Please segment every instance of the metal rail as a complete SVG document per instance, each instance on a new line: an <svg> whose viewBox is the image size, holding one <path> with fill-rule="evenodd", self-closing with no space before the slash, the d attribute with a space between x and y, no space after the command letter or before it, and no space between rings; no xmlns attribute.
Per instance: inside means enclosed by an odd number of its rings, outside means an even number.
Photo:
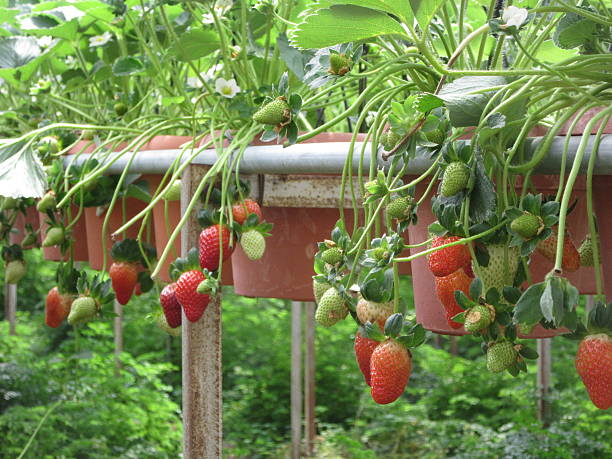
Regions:
<svg viewBox="0 0 612 459"><path fill-rule="evenodd" d="M342 142L331 143L319 143L299 144L284 148L280 145L254 146L247 148L240 163L240 172L247 174L341 174L344 167L350 143ZM130 168L131 173L153 174L165 172L181 154L181 149L171 150L139 151L135 156ZM546 157L535 170L539 173L546 174L558 173L565 141L565 136L554 139ZM602 137L595 169L596 175L612 175L612 133ZM423 173L432 163L425 151L419 150L416 158L409 161L409 174ZM132 155L126 152L118 158L118 153L107 153L106 162L117 158L108 170L108 174L117 174L122 172ZM211 165L218 159L214 150L204 150L191 163L201 165ZM571 164L581 140L580 136L570 138L567 161ZM585 173L595 137L591 135L580 173ZM362 143L355 143L353 163L353 171L357 173ZM541 140L537 138L528 141L526 149L528 155L534 151ZM370 163L370 148L366 147L364 162L366 171ZM89 158L91 154L81 154L75 163L81 164ZM388 162L383 161L378 153L377 160L379 166L384 167ZM65 157L65 163L70 162L73 158ZM95 157L100 161L100 154ZM187 151L183 156L188 156Z"/></svg>

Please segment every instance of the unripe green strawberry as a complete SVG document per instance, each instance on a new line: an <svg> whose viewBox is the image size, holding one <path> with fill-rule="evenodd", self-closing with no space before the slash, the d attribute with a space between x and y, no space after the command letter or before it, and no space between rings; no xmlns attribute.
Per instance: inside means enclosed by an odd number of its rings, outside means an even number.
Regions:
<svg viewBox="0 0 612 459"><path fill-rule="evenodd" d="M175 337L181 336L181 326L174 328L170 327L164 314L161 313L156 316L156 323L159 328L168 334Z"/></svg>
<svg viewBox="0 0 612 459"><path fill-rule="evenodd" d="M176 201L180 200L181 194L181 181L180 179L176 179L172 184L168 190L164 193L163 198L164 200L171 201Z"/></svg>
<svg viewBox="0 0 612 459"><path fill-rule="evenodd" d="M277 125L285 123L291 119L291 114L289 105L284 97L280 97L261 107L253 116L253 120L260 123L270 125Z"/></svg>
<svg viewBox="0 0 612 459"><path fill-rule="evenodd" d="M462 162L456 161L450 163L446 168L443 175L440 189L440 193L445 197L449 197L455 195L467 187L470 176L470 171L468 166Z"/></svg>
<svg viewBox="0 0 612 459"><path fill-rule="evenodd" d="M383 147L387 152L393 149L401 139L401 136L395 132L391 130L384 132L381 136L380 141Z"/></svg>
<svg viewBox="0 0 612 459"><path fill-rule="evenodd" d="M124 103L123 102L119 102L114 105L114 110L116 114L120 117L121 117L126 114L128 110L128 106Z"/></svg>
<svg viewBox="0 0 612 459"><path fill-rule="evenodd" d="M332 286L326 282L317 282L317 281L313 279L313 293L315 298L315 302L318 304L320 300L326 291L333 287Z"/></svg>
<svg viewBox="0 0 612 459"><path fill-rule="evenodd" d="M332 265L336 265L341 262L343 258L342 252L338 247L333 247L324 251L321 256L322 260L326 263Z"/></svg>
<svg viewBox="0 0 612 459"><path fill-rule="evenodd" d="M334 75L342 76L349 72L351 67L352 62L345 54L341 54L332 53L330 56L330 66L327 72Z"/></svg>
<svg viewBox="0 0 612 459"><path fill-rule="evenodd" d="M544 226L542 219L538 216L532 214L526 211L524 214L516 218L511 222L510 227L512 231L513 231L525 239L530 239L536 236L543 230Z"/></svg>
<svg viewBox="0 0 612 459"><path fill-rule="evenodd" d="M511 342L507 341L498 341L500 342L495 342L489 345L487 352L487 369L493 373L498 373L504 371L516 362L518 354Z"/></svg>
<svg viewBox="0 0 612 459"><path fill-rule="evenodd" d="M488 291L491 288L495 287L500 294L503 290L503 286L512 286L517 272L520 259L518 247L508 247L502 244L492 244L487 246L489 257L489 262L487 267L480 266L479 269L481 279L484 285L484 291ZM506 249L507 251L507 259L506 256Z"/></svg>
<svg viewBox="0 0 612 459"><path fill-rule="evenodd" d="M495 311L493 307L486 305L476 305L466 311L464 327L467 332L475 333L485 329L493 322L495 315Z"/></svg>
<svg viewBox="0 0 612 459"><path fill-rule="evenodd" d="M55 192L49 191L41 198L37 204L36 208L39 212L43 213L54 210L56 206L56 201Z"/></svg>
<svg viewBox="0 0 612 459"><path fill-rule="evenodd" d="M330 327L346 317L348 313L348 310L340 293L335 288L329 288L323 295L319 302L315 315L316 322L320 325L326 327Z"/></svg>
<svg viewBox="0 0 612 459"><path fill-rule="evenodd" d="M83 296L74 300L67 320L70 325L79 325L88 322L94 318L97 312L97 305L94 299L90 297Z"/></svg>
<svg viewBox="0 0 612 459"><path fill-rule="evenodd" d="M36 244L38 240L37 233L33 232L29 232L24 238L21 243L21 246L25 248L28 247L32 246Z"/></svg>
<svg viewBox="0 0 612 459"><path fill-rule="evenodd" d="M426 132L425 135L428 141L439 145L443 143L444 143L445 139L446 139L445 135L443 131L439 129L434 129L434 130Z"/></svg>
<svg viewBox="0 0 612 459"><path fill-rule="evenodd" d="M47 231L44 239L42 243L42 247L49 247L61 244L64 240L64 232L63 228L57 227L50 227Z"/></svg>
<svg viewBox="0 0 612 459"><path fill-rule="evenodd" d="M589 233L585 238L578 249L580 257L580 266L590 267L594 266L593 249L593 242L591 237Z"/></svg>
<svg viewBox="0 0 612 459"><path fill-rule="evenodd" d="M19 282L25 275L27 271L25 264L22 260L14 260L7 263L5 269L5 282L9 284L15 284Z"/></svg>
<svg viewBox="0 0 612 459"><path fill-rule="evenodd" d="M386 207L387 214L393 219L404 220L409 217L412 211L412 202L411 198L405 197L394 198Z"/></svg>
<svg viewBox="0 0 612 459"><path fill-rule="evenodd" d="M261 259L265 251L266 245L265 238L259 231L255 230L248 230L241 235L240 244L244 252L250 260L257 260Z"/></svg>
<svg viewBox="0 0 612 459"><path fill-rule="evenodd" d="M0 211L11 210L16 208L18 203L18 200L14 198L10 197L3 197L2 202L0 206Z"/></svg>
<svg viewBox="0 0 612 459"><path fill-rule="evenodd" d="M372 256L376 261L380 261L388 259L390 255L390 252L382 247L378 247L372 250Z"/></svg>

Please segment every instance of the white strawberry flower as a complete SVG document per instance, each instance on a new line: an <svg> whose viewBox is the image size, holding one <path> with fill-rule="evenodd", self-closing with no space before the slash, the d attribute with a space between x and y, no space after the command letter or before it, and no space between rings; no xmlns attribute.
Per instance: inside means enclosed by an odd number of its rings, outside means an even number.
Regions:
<svg viewBox="0 0 612 459"><path fill-rule="evenodd" d="M237 84L235 79L226 80L223 78L218 78L215 82L215 91L224 97L229 98L233 98L236 94L240 92L240 88Z"/></svg>
<svg viewBox="0 0 612 459"><path fill-rule="evenodd" d="M504 10L503 14L502 19L506 27L510 27L514 26L518 28L527 20L528 14L527 9L523 8L519 8L515 6L509 6Z"/></svg>
<svg viewBox="0 0 612 459"><path fill-rule="evenodd" d="M110 42L113 36L112 35L108 30L101 35L94 36L89 39L89 43L90 47L98 47L103 46Z"/></svg>

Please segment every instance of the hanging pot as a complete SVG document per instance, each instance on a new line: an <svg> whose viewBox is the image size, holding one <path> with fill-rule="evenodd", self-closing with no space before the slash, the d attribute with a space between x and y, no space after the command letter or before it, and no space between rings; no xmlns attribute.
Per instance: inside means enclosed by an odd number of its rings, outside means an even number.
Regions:
<svg viewBox="0 0 612 459"><path fill-rule="evenodd" d="M318 250L317 243L330 238L331 231L340 217L338 208L308 207L273 207L267 206L262 208L264 220L273 224L272 236L266 239L266 250L262 259L255 261L249 260L239 246L233 254L234 285L236 293L244 296L289 299L296 301L314 301L312 282L314 257ZM351 140L351 134L341 133L323 133L311 139L307 143L346 142ZM400 263L400 274L410 274L410 263ZM350 222L353 218L353 210L345 210L345 221ZM314 180L322 176L312 176ZM361 135L358 140L364 139Z"/></svg>
<svg viewBox="0 0 612 459"><path fill-rule="evenodd" d="M86 231L85 214L85 209L84 209L77 221L71 229L71 236L73 240L73 261L88 261L87 239L85 236ZM43 252L45 260L58 261L67 261L69 258L69 252L62 257L59 247L55 246L43 248ZM43 240L47 231L48 226L47 222L48 216L42 213L38 213L40 226L40 239ZM78 213L79 207L71 204L71 217L74 218ZM69 224L65 220L64 225Z"/></svg>

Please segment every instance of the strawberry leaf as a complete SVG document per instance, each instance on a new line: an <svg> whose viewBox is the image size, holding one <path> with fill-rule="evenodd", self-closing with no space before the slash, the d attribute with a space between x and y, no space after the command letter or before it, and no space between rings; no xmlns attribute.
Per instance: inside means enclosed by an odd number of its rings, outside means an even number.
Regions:
<svg viewBox="0 0 612 459"><path fill-rule="evenodd" d="M523 345L520 349L519 352L520 355L525 358L534 360L538 358L539 356L537 352L531 348Z"/></svg>
<svg viewBox="0 0 612 459"><path fill-rule="evenodd" d="M401 332L403 325L403 315L400 313L396 313L388 317L385 323L384 332L386 336L394 337L398 336Z"/></svg>
<svg viewBox="0 0 612 459"><path fill-rule="evenodd" d="M533 325L539 322L542 318L542 312L540 306L540 300L546 284L542 283L533 284L523 293L517 302L514 311L514 322L517 323L529 325Z"/></svg>

